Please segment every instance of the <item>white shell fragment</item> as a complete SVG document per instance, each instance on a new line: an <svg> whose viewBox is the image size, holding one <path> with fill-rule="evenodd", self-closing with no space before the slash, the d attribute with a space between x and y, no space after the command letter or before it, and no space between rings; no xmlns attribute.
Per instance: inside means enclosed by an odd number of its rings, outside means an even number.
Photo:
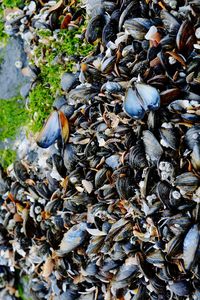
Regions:
<svg viewBox="0 0 200 300"><path fill-rule="evenodd" d="M93 185L90 181L86 180L82 180L82 184L85 190L90 194L91 193L93 189Z"/></svg>
<svg viewBox="0 0 200 300"><path fill-rule="evenodd" d="M149 30L145 36L145 39L150 40L151 40L153 36L157 33L157 29L156 26L151 26Z"/></svg>

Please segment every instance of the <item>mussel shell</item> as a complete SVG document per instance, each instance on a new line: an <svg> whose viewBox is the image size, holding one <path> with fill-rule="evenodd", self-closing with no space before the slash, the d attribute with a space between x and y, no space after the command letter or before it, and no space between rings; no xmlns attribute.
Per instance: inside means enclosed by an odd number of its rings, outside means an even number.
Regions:
<svg viewBox="0 0 200 300"><path fill-rule="evenodd" d="M109 259L105 259L104 262L103 266L102 267L103 272L105 272L115 269L121 265L121 261L113 261Z"/></svg>
<svg viewBox="0 0 200 300"><path fill-rule="evenodd" d="M104 168L103 168L99 170L98 170L95 176L95 187L98 188L102 186L106 181L107 179L108 169Z"/></svg>
<svg viewBox="0 0 200 300"><path fill-rule="evenodd" d="M111 56L102 61L101 67L101 71L102 73L106 73L110 72L113 68L116 61L116 57L115 56Z"/></svg>
<svg viewBox="0 0 200 300"><path fill-rule="evenodd" d="M78 162L79 160L78 155L77 157L75 149L73 145L69 143L66 143L63 153L63 159L64 165L68 172L71 172Z"/></svg>
<svg viewBox="0 0 200 300"><path fill-rule="evenodd" d="M200 116L194 114L184 113L186 114L181 114L181 118L186 121L193 123L200 122Z"/></svg>
<svg viewBox="0 0 200 300"><path fill-rule="evenodd" d="M195 32L193 26L193 24L187 20L185 20L181 25L177 34L176 41L177 47L179 51L182 51L188 55L193 49L193 43L194 45L196 41Z"/></svg>
<svg viewBox="0 0 200 300"><path fill-rule="evenodd" d="M104 15L103 14L99 14L99 15L94 16L89 22L87 26L86 32L85 35L87 42L93 44L99 37L100 39L102 35L102 31L106 23L106 20Z"/></svg>
<svg viewBox="0 0 200 300"><path fill-rule="evenodd" d="M79 298L78 291L67 289L67 291L63 293L58 296L55 296L55 300L72 300L77 299L78 296ZM87 295L86 295L87 297L89 296ZM92 297L91 300L93 299Z"/></svg>
<svg viewBox="0 0 200 300"><path fill-rule="evenodd" d="M87 234L87 229L86 231L87 226L86 223L80 223L78 224L73 226L65 233L60 245L58 252L61 256L66 254L70 252L78 247L85 241Z"/></svg>
<svg viewBox="0 0 200 300"><path fill-rule="evenodd" d="M103 4L103 8L106 9L104 10L110 14L112 14L112 12L116 10L117 6L115 2L109 1L103 1L102 6Z"/></svg>
<svg viewBox="0 0 200 300"><path fill-rule="evenodd" d="M120 268L118 272L115 277L115 281L117 281L118 282L126 279L126 280L131 277L135 275L136 275L136 274L138 270L138 269L137 265L129 264L124 263Z"/></svg>
<svg viewBox="0 0 200 300"><path fill-rule="evenodd" d="M148 164L145 155L143 142L141 141L139 141L136 145L131 148L129 154L129 165L133 168L144 168L148 166Z"/></svg>
<svg viewBox="0 0 200 300"><path fill-rule="evenodd" d="M62 176L64 178L66 175L66 169L64 165L64 162L62 156L58 155L59 154L54 153L52 157L54 165L55 165L56 169L60 176Z"/></svg>
<svg viewBox="0 0 200 300"><path fill-rule="evenodd" d="M53 103L52 106L55 110L59 110L61 107L67 103L66 98L63 96L59 96L61 97L57 97Z"/></svg>
<svg viewBox="0 0 200 300"><path fill-rule="evenodd" d="M135 89L129 88L128 89L125 96L124 105L124 109L127 114L131 117L135 119L141 119L143 118L146 111L152 110L156 110L159 108L160 104L160 97L158 92L155 88L145 84L140 83L136 83L135 85Z"/></svg>
<svg viewBox="0 0 200 300"><path fill-rule="evenodd" d="M193 126L189 129L187 131L185 135L185 141L187 145L190 150L193 150L195 144L196 144L200 145L200 125L196 125L194 126Z"/></svg>
<svg viewBox="0 0 200 300"><path fill-rule="evenodd" d="M58 112L57 111L53 111L50 115L45 124L43 128L39 134L36 140L36 141L38 145L39 146L43 148L47 148L52 145L61 134Z"/></svg>
<svg viewBox="0 0 200 300"><path fill-rule="evenodd" d="M188 270L194 265L196 257L196 253L199 245L200 237L200 233L198 227L199 226L195 224L188 232L185 237L183 244L183 257L185 269Z"/></svg>
<svg viewBox="0 0 200 300"><path fill-rule="evenodd" d="M193 166L196 170L200 170L200 143L198 144L196 143L193 148L193 150L191 154L191 161Z"/></svg>
<svg viewBox="0 0 200 300"><path fill-rule="evenodd" d="M141 119L143 118L145 113L145 109L141 106L140 101L140 100L137 95L136 90L134 90L131 88L129 88L126 93L125 97L124 104L123 104L125 112L131 117L135 119Z"/></svg>
<svg viewBox="0 0 200 300"><path fill-rule="evenodd" d="M160 132L162 138L167 145L169 147L174 150L178 150L177 149L179 145L179 139L178 134L174 128L165 128L161 127Z"/></svg>
<svg viewBox="0 0 200 300"><path fill-rule="evenodd" d="M35 190L38 194L39 195L43 198L47 200L49 200L49 197L50 199L52 193L51 192L47 184L46 184L42 182L38 182L34 187Z"/></svg>
<svg viewBox="0 0 200 300"><path fill-rule="evenodd" d="M126 19L131 17L135 17L137 16L140 9L139 2L136 0L132 1L128 1L127 4L127 5L123 10L123 5L121 8L121 14L119 20L119 24L118 26L119 32L122 31L122 26L123 24ZM125 3L127 1L124 1L124 5Z"/></svg>
<svg viewBox="0 0 200 300"><path fill-rule="evenodd" d="M164 264L165 260L163 253L158 249L158 250L153 251L147 254L146 258L147 262L149 262L151 264L156 265L160 265Z"/></svg>
<svg viewBox="0 0 200 300"><path fill-rule="evenodd" d="M68 98L68 103L71 105L77 104L78 101L82 103L83 103L92 99L96 96L98 92L96 87L91 85L89 86L85 84L82 84L69 91Z"/></svg>
<svg viewBox="0 0 200 300"><path fill-rule="evenodd" d="M191 193L196 190L196 189L199 185L200 181L198 177L196 176L191 172L186 172L176 177L175 184L178 188L179 186L181 190L183 190L188 193Z"/></svg>
<svg viewBox="0 0 200 300"><path fill-rule="evenodd" d="M98 271L98 268L95 261L93 262L91 262L89 263L84 271L85 274L86 272L87 276L95 276Z"/></svg>
<svg viewBox="0 0 200 300"><path fill-rule="evenodd" d="M102 91L106 90L109 93L117 93L122 91L122 87L119 83L115 82L112 82L108 81L102 85L101 89Z"/></svg>
<svg viewBox="0 0 200 300"><path fill-rule="evenodd" d="M118 194L121 199L127 199L131 197L135 194L135 187L131 179L127 177L122 177L124 178L118 178L116 182L116 187Z"/></svg>
<svg viewBox="0 0 200 300"><path fill-rule="evenodd" d="M133 18L125 21L123 26L134 39L139 40L143 40L146 34L149 29L153 24L152 23L149 19L141 18Z"/></svg>
<svg viewBox="0 0 200 300"><path fill-rule="evenodd" d="M169 201L170 189L171 189L170 185L166 182L162 181L157 184L157 190L156 188L157 194L162 203L169 209L171 206Z"/></svg>
<svg viewBox="0 0 200 300"><path fill-rule="evenodd" d="M184 296L189 295L191 291L190 284L188 281L184 280L180 281L176 281L169 285L170 290L176 295L179 296Z"/></svg>
<svg viewBox="0 0 200 300"><path fill-rule="evenodd" d="M180 27L180 24L176 18L166 10L162 10L160 15L165 27L168 31L169 32L174 35L176 35Z"/></svg>
<svg viewBox="0 0 200 300"><path fill-rule="evenodd" d="M93 237L91 238L88 246L86 251L87 255L91 256L93 254L97 254L101 248L103 244L104 240L104 237L100 236L101 237L97 236L99 237Z"/></svg>
<svg viewBox="0 0 200 300"><path fill-rule="evenodd" d="M69 137L69 123L67 118L64 113L60 110L59 112L58 110L59 120L59 124L61 131L61 135L62 143L63 147L67 141Z"/></svg>
<svg viewBox="0 0 200 300"><path fill-rule="evenodd" d="M166 285L165 281L161 280L158 276L154 275L154 277L150 278L149 281L153 289L156 294L160 294L164 293L165 295L166 291Z"/></svg>
<svg viewBox="0 0 200 300"><path fill-rule="evenodd" d="M118 23L114 20L111 19L108 23L104 26L102 34L102 42L105 46L106 44L107 46L108 42L113 41L113 43L116 38L117 34L117 27Z"/></svg>
<svg viewBox="0 0 200 300"><path fill-rule="evenodd" d="M174 236L166 245L167 259L170 259L176 257L177 254L180 254L182 248L183 242L183 234L179 234L181 235Z"/></svg>
<svg viewBox="0 0 200 300"><path fill-rule="evenodd" d="M137 291L137 294L135 294L134 299L135 300L149 300L149 292L146 287L142 284L141 283Z"/></svg>
<svg viewBox="0 0 200 300"><path fill-rule="evenodd" d="M160 96L156 88L152 87L152 86L140 83L136 83L135 86L136 92L141 101L142 104L144 109L147 111L148 110L156 110L159 108L160 104Z"/></svg>
<svg viewBox="0 0 200 300"><path fill-rule="evenodd" d="M160 159L163 153L163 150L159 143L151 131L147 130L143 131L143 140L145 148L145 152L147 157L147 161L148 159L152 164L156 165Z"/></svg>
<svg viewBox="0 0 200 300"><path fill-rule="evenodd" d="M29 177L26 167L19 161L15 161L14 164L14 170L15 174L19 181L25 184L26 179L30 178Z"/></svg>
<svg viewBox="0 0 200 300"><path fill-rule="evenodd" d="M69 92L78 82L79 73L73 74L75 73L67 73L67 72L63 74L61 78L61 85L62 89L66 92Z"/></svg>

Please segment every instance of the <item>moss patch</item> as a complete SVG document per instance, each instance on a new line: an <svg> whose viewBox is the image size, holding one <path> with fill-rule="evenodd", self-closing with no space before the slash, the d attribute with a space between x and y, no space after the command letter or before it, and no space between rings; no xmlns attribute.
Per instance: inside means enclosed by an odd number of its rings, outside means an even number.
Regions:
<svg viewBox="0 0 200 300"><path fill-rule="evenodd" d="M0 124L0 140L2 141L8 138L13 139L14 139L20 127L27 123L28 119L28 114L26 110L25 111L25 106L21 98L19 97L15 97L8 100L0 99L0 109L1 113Z"/></svg>
<svg viewBox="0 0 200 300"><path fill-rule="evenodd" d="M8 149L2 149L4 150L0 150L0 164L4 167L2 168L7 168L16 158L16 152L12 150Z"/></svg>
<svg viewBox="0 0 200 300"><path fill-rule="evenodd" d="M5 45L7 41L7 37L8 38L6 33L4 32L4 28L3 13L3 9L1 4L0 9L0 45L3 45L1 44Z"/></svg>
<svg viewBox="0 0 200 300"><path fill-rule="evenodd" d="M10 8L19 7L23 6L24 2L23 0L3 0L2 3L2 5L6 8Z"/></svg>
<svg viewBox="0 0 200 300"><path fill-rule="evenodd" d="M25 109L24 104L21 98L19 97L15 97L13 98L8 100L0 99L0 109L1 113L0 124L0 141L3 142L7 139L13 140L16 136L19 131L20 127L26 124L28 120L28 114L26 110ZM1 149L0 152L0 162L5 169L7 167L15 160L16 156L16 152L10 149Z"/></svg>
<svg viewBox="0 0 200 300"><path fill-rule="evenodd" d="M37 85L31 92L29 96L29 112L31 119L29 126L32 131L35 132L39 131L43 124L45 120L49 114L51 110L51 106L53 102L54 99L49 88L47 86L45 87L45 82L37 84Z"/></svg>
<svg viewBox="0 0 200 300"><path fill-rule="evenodd" d="M40 73L38 76L38 83L34 89L30 92L29 99L29 111L31 119L30 129L34 132L39 131L51 110L51 106L56 96L62 94L61 85L60 86L61 77L64 72L71 72L76 71L76 63L91 52L95 47L85 42L81 36L85 27L84 23L77 29L70 30L64 29L57 32L56 34L47 29L38 30L37 34L39 38L39 42L35 50L35 55L33 61L36 59L37 65L40 69Z"/></svg>

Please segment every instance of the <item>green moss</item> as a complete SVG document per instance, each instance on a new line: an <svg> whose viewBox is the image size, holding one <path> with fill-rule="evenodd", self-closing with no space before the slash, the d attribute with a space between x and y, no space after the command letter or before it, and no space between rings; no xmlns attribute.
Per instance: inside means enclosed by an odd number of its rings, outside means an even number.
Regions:
<svg viewBox="0 0 200 300"><path fill-rule="evenodd" d="M32 120L29 125L31 131L36 132L40 130L45 120L49 114L51 110L51 106L53 102L54 99L48 86L45 87L45 83L40 83L30 92L29 99L29 114Z"/></svg>
<svg viewBox="0 0 200 300"><path fill-rule="evenodd" d="M94 51L94 46L91 45L86 43L81 37L82 31L84 30L85 26L84 24L77 29L71 30L60 30L58 33L58 38L56 42L55 41L55 46L61 53L65 53L69 56L71 55L75 55L81 57L88 55L93 49Z"/></svg>
<svg viewBox="0 0 200 300"><path fill-rule="evenodd" d="M0 42L1 46L2 44L4 45L6 44L8 39L8 35L4 32L4 26L3 13L4 9L9 8L19 7L19 8L23 7L24 3L24 1L22 0L2 0L0 6Z"/></svg>
<svg viewBox="0 0 200 300"><path fill-rule="evenodd" d="M46 29L38 30L37 33L40 39L38 45L34 51L38 61L38 66L40 69L40 73L38 77L38 83L34 89L31 92L29 97L30 101L29 105L30 109L30 116L32 120L30 128L33 132L40 130L44 122L51 110L51 106L56 96L62 94L61 85L60 86L61 77L64 72L71 72L76 71L76 63L82 58L90 53L94 48L94 46L85 43L80 37L81 34L85 27L83 24L80 28L72 30L61 30L57 32L57 37L55 38L50 30Z"/></svg>
<svg viewBox="0 0 200 300"><path fill-rule="evenodd" d="M10 8L19 7L23 6L24 1L22 0L3 0L2 3L5 8Z"/></svg>
<svg viewBox="0 0 200 300"><path fill-rule="evenodd" d="M1 113L0 124L0 140L2 141L5 139L9 138L14 139L20 127L24 125L27 121L28 120L27 116L28 116L26 109L25 111L25 106L21 98L19 97L15 97L8 100L2 99L0 99L0 109Z"/></svg>
<svg viewBox="0 0 200 300"><path fill-rule="evenodd" d="M16 152L13 150L7 149L4 149L0 150L0 164L4 167L2 168L7 168L16 158Z"/></svg>
<svg viewBox="0 0 200 300"><path fill-rule="evenodd" d="M1 5L0 7L0 44L1 44L5 45L7 41L8 36L7 35L4 31L4 27L3 14L3 9Z"/></svg>

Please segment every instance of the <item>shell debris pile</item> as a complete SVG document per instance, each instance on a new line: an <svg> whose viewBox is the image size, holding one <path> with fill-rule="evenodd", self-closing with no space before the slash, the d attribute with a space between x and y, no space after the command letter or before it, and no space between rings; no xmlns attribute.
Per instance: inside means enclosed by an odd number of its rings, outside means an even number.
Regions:
<svg viewBox="0 0 200 300"><path fill-rule="evenodd" d="M90 8L87 27L83 35L87 42L96 45L95 51L80 61L77 73L65 72L61 79L63 91L62 96L56 98L50 115L36 140L39 147L51 149L44 165L40 165L42 157L28 153L24 159L16 161L6 172L1 169L0 246L2 265L0 269L1 289L15 299L13 288L13 271L20 270L20 275L27 274L29 278L29 289L33 299L79 300L123 300L155 300L200 299L200 234L199 229L200 207L200 16L200 0L141 0L107 1L103 0ZM13 34L21 35L28 50L32 52L37 40L37 28L48 28L56 33L59 29L57 24L62 15L61 28L72 30L72 26L79 26L79 21L85 14L85 8L83 4L75 10L71 8L75 4L61 0L56 4L52 2L32 2L6 21L6 30Z"/></svg>

